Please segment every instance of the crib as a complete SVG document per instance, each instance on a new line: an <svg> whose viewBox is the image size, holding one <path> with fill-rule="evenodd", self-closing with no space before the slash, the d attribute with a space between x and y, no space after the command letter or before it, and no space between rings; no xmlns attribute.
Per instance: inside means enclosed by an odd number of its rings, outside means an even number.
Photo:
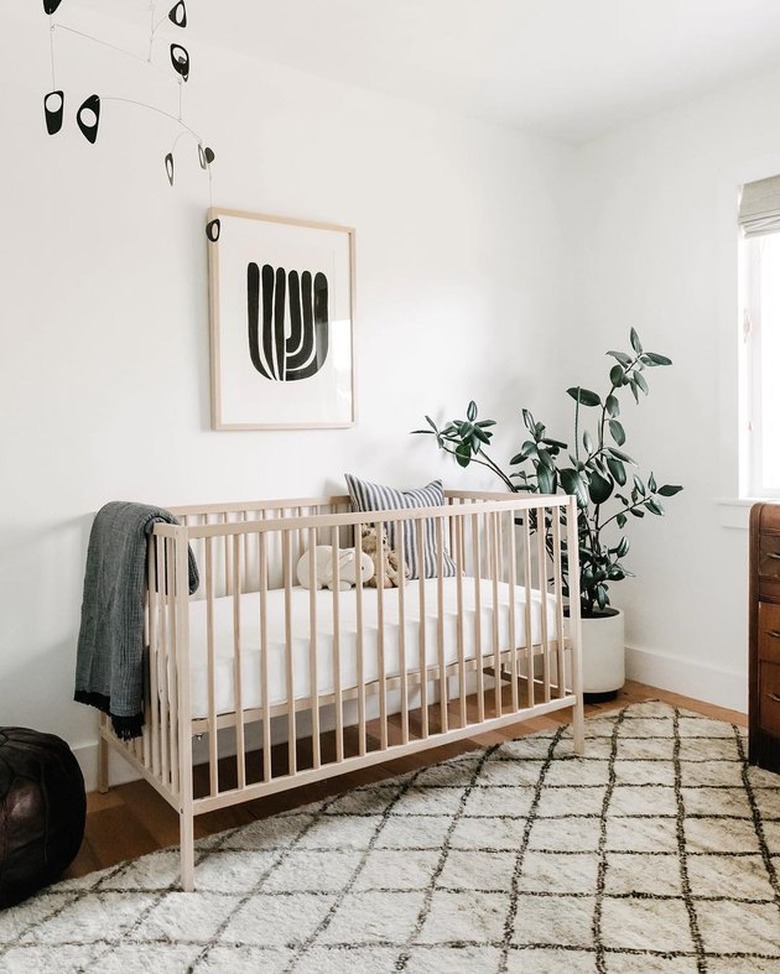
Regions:
<svg viewBox="0 0 780 974"><path fill-rule="evenodd" d="M171 508L180 525L156 524L149 545L146 625L148 660L142 736L128 743L114 735L109 719L101 714L98 783L101 792L109 787L109 748L115 749L179 812L182 889L194 890L194 817L473 736L566 708L572 708L574 752L582 754L584 743L575 498L447 490L443 507L354 513L347 496ZM341 591L337 557L332 588L316 589L313 557L308 588L297 583L295 568L301 553L314 546L355 547L359 559L363 525L377 528L380 560L389 536L400 565L413 544L421 566L426 537L435 539L434 570L395 588L382 583ZM188 545L198 560L202 584L194 597L188 594ZM446 574L447 552L457 571Z"/></svg>

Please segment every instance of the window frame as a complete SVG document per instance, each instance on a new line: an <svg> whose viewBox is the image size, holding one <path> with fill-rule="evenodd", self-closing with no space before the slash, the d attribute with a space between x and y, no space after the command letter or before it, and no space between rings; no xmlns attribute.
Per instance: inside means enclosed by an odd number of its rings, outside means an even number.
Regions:
<svg viewBox="0 0 780 974"><path fill-rule="evenodd" d="M780 486L767 486L764 482L764 466L763 433L764 427L763 404L763 365L762 276L762 245L769 234L740 239L739 281L741 314L740 319L741 336L740 375L740 493L741 497L775 499L780 498Z"/></svg>

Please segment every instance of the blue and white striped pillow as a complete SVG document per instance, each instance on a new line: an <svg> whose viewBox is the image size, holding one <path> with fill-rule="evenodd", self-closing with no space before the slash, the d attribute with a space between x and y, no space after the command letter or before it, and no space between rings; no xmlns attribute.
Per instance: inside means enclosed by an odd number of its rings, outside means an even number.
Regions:
<svg viewBox="0 0 780 974"><path fill-rule="evenodd" d="M401 490L364 481L350 474L344 474L354 510L362 512L370 512L382 510L396 510L443 506L445 502L442 481L436 480L421 488L408 490ZM435 527L434 519L426 519L423 523L423 575L427 578L438 576L438 567ZM413 521L404 522L404 547L405 559L410 569L410 578L419 578L418 554ZM442 553L442 572L444 577L457 575L457 569L445 546ZM395 522L388 522L388 542L391 547L395 547Z"/></svg>

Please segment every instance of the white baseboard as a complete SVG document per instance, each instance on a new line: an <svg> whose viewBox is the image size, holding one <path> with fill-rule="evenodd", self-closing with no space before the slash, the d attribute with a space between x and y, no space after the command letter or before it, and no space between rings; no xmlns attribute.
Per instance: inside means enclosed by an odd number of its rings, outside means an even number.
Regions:
<svg viewBox="0 0 780 974"><path fill-rule="evenodd" d="M748 687L746 670L733 670L711 665L704 665L679 656L626 646L626 676L633 680L743 713L747 712Z"/></svg>

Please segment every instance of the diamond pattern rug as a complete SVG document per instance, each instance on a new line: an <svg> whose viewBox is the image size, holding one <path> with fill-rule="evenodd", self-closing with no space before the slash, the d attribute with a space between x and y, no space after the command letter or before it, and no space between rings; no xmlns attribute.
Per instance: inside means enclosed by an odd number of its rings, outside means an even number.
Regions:
<svg viewBox="0 0 780 974"><path fill-rule="evenodd" d="M20 906L0 913L0 972L224 972L373 974L406 970L410 974L528 972L649 972L735 974L780 970L780 777L747 766L744 733L735 727L651 701L587 721L587 757L572 756L569 727L505 743L201 840L197 845L196 894L177 892L178 852L170 849L50 888Z"/></svg>

